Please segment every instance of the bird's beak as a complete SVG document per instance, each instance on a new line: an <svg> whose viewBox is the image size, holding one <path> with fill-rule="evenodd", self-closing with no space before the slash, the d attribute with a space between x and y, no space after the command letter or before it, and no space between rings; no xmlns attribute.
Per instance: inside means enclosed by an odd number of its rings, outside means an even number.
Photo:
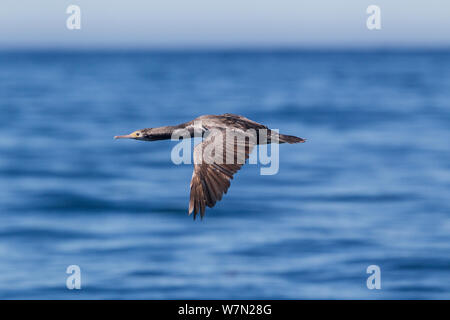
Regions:
<svg viewBox="0 0 450 320"><path fill-rule="evenodd" d="M124 135L114 136L114 139L128 139L126 138L130 139L135 137L130 134L127 135Z"/></svg>

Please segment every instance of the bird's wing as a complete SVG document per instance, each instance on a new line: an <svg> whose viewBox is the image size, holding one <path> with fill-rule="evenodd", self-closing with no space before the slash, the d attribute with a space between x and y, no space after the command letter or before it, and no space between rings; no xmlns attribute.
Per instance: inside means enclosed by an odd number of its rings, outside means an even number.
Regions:
<svg viewBox="0 0 450 320"><path fill-rule="evenodd" d="M194 148L194 169L190 185L190 191L189 214L194 213L194 219L199 211L202 219L205 213L205 206L213 207L217 201L221 200L224 193L226 193L230 185L230 181L234 175L245 163L256 144L256 135L251 132L247 132L240 130L226 130L222 128L211 129L206 138Z"/></svg>

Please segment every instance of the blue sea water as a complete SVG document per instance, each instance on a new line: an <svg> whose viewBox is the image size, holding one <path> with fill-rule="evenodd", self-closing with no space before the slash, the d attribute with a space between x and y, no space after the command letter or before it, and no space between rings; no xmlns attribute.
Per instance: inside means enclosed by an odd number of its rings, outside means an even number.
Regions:
<svg viewBox="0 0 450 320"><path fill-rule="evenodd" d="M94 52L0 52L0 299L384 299L450 299L450 51L407 51L165 52L98 51ZM305 144L280 146L280 169L277 175L260 176L259 166L247 165L238 172L227 195L199 221L187 215L192 166L172 164L170 154L174 141L143 142L111 139L114 135L128 133L137 129L182 123L203 114L237 113L286 133L309 139ZM66 267L77 264L81 269L81 290L66 289ZM381 290L369 290L366 285L368 265L381 267Z"/></svg>

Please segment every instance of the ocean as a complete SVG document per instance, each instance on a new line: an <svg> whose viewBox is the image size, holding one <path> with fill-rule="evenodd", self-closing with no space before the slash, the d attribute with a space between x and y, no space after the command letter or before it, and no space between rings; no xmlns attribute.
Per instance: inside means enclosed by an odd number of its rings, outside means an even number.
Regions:
<svg viewBox="0 0 450 320"><path fill-rule="evenodd" d="M2 51L0 60L0 299L450 299L450 50L387 50L187 51L60 51ZM204 114L237 113L285 133L308 139L304 144L280 145L279 172L274 175L260 175L260 165L246 165L236 174L227 195L200 220L187 215L192 165L176 165L170 160L175 141L144 142L131 140L114 141L112 136L143 128L180 124ZM68 290L66 269L72 264L80 267L81 289ZM379 266L381 289L368 289L368 266Z"/></svg>

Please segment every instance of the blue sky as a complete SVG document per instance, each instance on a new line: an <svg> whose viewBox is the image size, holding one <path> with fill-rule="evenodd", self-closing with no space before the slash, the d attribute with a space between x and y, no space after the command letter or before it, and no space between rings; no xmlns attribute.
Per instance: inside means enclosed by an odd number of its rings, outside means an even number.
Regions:
<svg viewBox="0 0 450 320"><path fill-rule="evenodd" d="M450 47L450 1L446 0L340 0L316 0L312 1L288 0L146 0L107 1L103 0L2 0L0 14L0 48L23 47L55 47L96 48L109 47L130 48L243 47L397 47L408 46L431 47ZM66 25L66 9L71 3L81 7L81 30L67 30ZM381 30L370 31L366 28L367 8L371 3L381 7Z"/></svg>

